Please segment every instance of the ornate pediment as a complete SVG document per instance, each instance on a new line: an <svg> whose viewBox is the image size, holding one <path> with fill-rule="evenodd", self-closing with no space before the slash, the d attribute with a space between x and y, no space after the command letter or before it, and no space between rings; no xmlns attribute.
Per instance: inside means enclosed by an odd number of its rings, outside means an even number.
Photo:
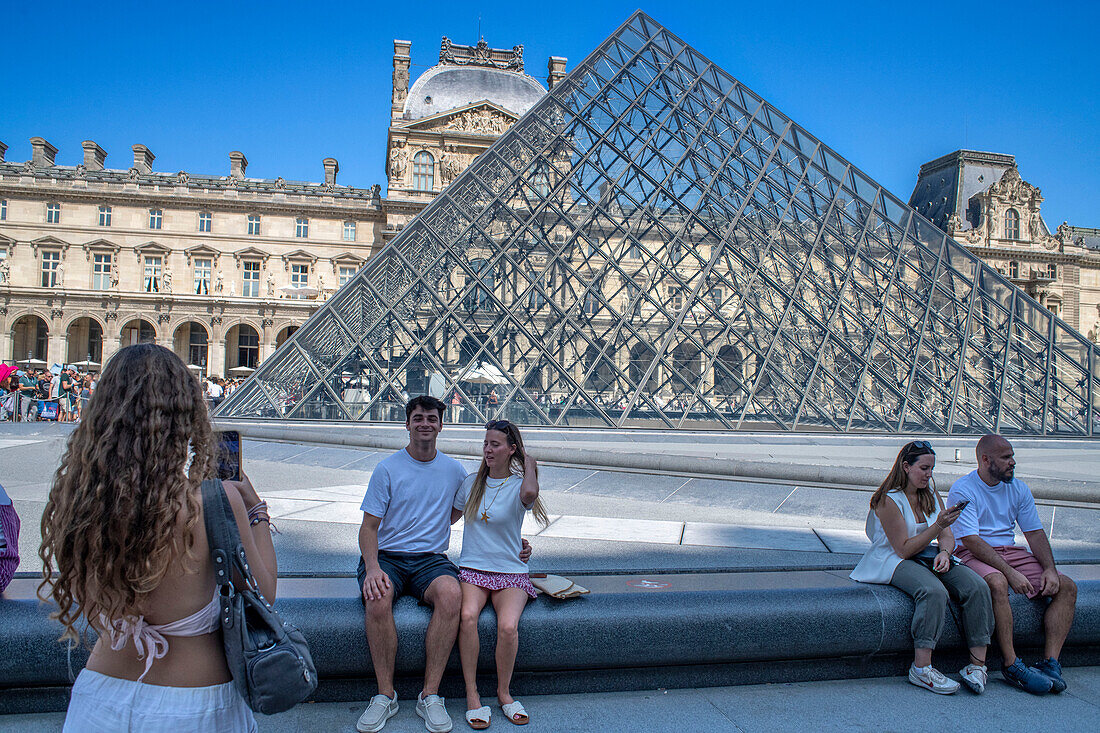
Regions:
<svg viewBox="0 0 1100 733"><path fill-rule="evenodd" d="M213 260L213 267L217 267L219 257L221 253L207 245L203 244L185 250L188 265L190 265L194 257L207 257Z"/></svg>
<svg viewBox="0 0 1100 733"><path fill-rule="evenodd" d="M418 120L406 126L406 129L420 131L445 131L485 135L502 135L518 118L515 114L489 101L482 101L476 103Z"/></svg>
<svg viewBox="0 0 1100 733"><path fill-rule="evenodd" d="M1033 200L1038 201L1042 200L1041 192L1039 188L1023 180L1015 166L1007 169L1000 179L990 186L989 190L992 195L1001 199L1007 203L1029 205Z"/></svg>

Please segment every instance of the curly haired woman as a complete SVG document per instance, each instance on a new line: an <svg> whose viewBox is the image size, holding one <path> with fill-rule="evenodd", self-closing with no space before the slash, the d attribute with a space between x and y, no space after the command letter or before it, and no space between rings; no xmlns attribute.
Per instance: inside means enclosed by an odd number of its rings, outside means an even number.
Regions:
<svg viewBox="0 0 1100 733"><path fill-rule="evenodd" d="M78 640L80 617L99 634L87 664L74 684L64 731L256 731L253 715L233 686L223 651L214 578L203 517L201 481L213 475L215 443L201 387L176 354L158 345L143 344L123 348L108 362L82 420L71 435L42 517L43 599L57 603L56 617L66 629L62 639ZM276 561L267 520L249 525L248 510L261 502L246 477L239 482L224 482L250 565L266 599L275 598Z"/></svg>

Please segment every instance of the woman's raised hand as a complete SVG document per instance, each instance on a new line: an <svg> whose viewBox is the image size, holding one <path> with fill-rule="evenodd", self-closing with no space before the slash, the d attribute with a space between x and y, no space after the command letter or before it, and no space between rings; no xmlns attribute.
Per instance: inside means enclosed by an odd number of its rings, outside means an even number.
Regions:
<svg viewBox="0 0 1100 733"><path fill-rule="evenodd" d="M951 507L940 512L935 522L941 529L945 529L949 527L957 520L961 513L962 509L958 507Z"/></svg>
<svg viewBox="0 0 1100 733"><path fill-rule="evenodd" d="M223 485L238 491L246 508L250 508L259 503L260 499L257 493L246 474L242 471L240 481L227 480L223 480Z"/></svg>
<svg viewBox="0 0 1100 733"><path fill-rule="evenodd" d="M537 462L533 456L528 452L524 455L524 470L525 474L529 472L537 472Z"/></svg>

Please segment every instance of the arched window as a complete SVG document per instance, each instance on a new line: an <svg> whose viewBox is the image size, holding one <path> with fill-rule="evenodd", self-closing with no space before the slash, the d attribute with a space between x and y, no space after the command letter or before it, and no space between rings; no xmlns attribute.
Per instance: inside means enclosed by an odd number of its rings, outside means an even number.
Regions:
<svg viewBox="0 0 1100 733"><path fill-rule="evenodd" d="M1014 209L1011 208L1005 211L1004 223L1005 233L1004 235L1006 239L1018 240L1020 238L1019 219L1019 213Z"/></svg>
<svg viewBox="0 0 1100 733"><path fill-rule="evenodd" d="M434 160L430 153L424 151L420 151L414 156L413 185L415 190L430 192L433 190L434 180Z"/></svg>

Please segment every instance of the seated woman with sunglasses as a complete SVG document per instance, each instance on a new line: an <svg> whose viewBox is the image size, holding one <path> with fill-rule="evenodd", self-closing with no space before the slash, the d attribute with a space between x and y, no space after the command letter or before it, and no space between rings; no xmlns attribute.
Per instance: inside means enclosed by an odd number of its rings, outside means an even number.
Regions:
<svg viewBox="0 0 1100 733"><path fill-rule="evenodd" d="M849 576L860 582L891 584L914 598L915 609L911 627L915 650L908 677L911 683L939 694L953 694L960 686L931 665L931 654L943 631L949 596L961 605L965 634L970 653L970 663L960 671L961 679L976 693L982 693L987 682L986 651L994 628L989 588L980 577L964 565L953 563L951 555L955 542L951 527L965 504L947 509L931 483L936 455L927 441L912 441L902 448L889 475L871 498L866 530L872 545ZM933 539L937 541L938 548L931 547Z"/></svg>
<svg viewBox="0 0 1100 733"><path fill-rule="evenodd" d="M518 622L528 600L536 595L524 562L519 559L523 518L529 510L543 527L549 524L548 516L540 501L536 460L525 452L518 428L506 420L488 422L483 445L483 459L477 472L464 480L455 499L452 520L465 516L461 556L459 561L462 602L460 616L459 649L467 697L467 721L472 729L489 728L491 712L489 706L482 706L476 680L480 644L477 625L480 613L491 597L497 617L496 667L497 671L497 698L503 712L513 724L524 725L529 721L522 704L511 697L510 684L518 648Z"/></svg>

